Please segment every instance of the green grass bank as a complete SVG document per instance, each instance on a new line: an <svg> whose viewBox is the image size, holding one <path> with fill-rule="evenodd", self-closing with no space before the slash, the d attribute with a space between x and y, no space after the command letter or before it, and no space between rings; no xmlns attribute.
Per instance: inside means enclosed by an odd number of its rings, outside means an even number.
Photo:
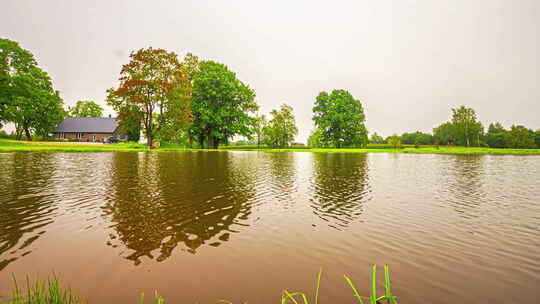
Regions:
<svg viewBox="0 0 540 304"><path fill-rule="evenodd" d="M462 154L469 155L480 154L503 155L540 155L540 149L509 149L495 148L473 147L453 147L442 146L438 148L430 146L421 146L417 148L413 146L405 146L400 149L394 149L387 145L369 145L364 148L312 148L299 146L288 148L274 148L251 146L225 146L213 151L253 151L276 152L304 152L339 153L401 153L424 154ZM192 149L173 144L163 143L159 149L148 149L144 144L132 143L102 144L67 142L40 142L20 141L5 139L0 139L0 152L15 152L19 151L28 152L111 152L118 151L122 152L129 151L209 151L205 149Z"/></svg>

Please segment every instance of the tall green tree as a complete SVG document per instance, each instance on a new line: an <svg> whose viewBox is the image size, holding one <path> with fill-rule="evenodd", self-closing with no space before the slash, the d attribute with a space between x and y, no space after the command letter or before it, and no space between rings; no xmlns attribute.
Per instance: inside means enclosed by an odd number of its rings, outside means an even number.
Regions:
<svg viewBox="0 0 540 304"><path fill-rule="evenodd" d="M384 138L376 133L377 132L374 132L369 139L369 143L374 144L384 144L385 142Z"/></svg>
<svg viewBox="0 0 540 304"><path fill-rule="evenodd" d="M30 52L21 48L17 42L6 39L0 39L0 121L8 121L5 116L7 108L11 105L16 102L17 93L14 81L18 76L30 73L30 69L36 67L37 63Z"/></svg>
<svg viewBox="0 0 540 304"><path fill-rule="evenodd" d="M521 125L513 125L510 130L506 134L505 138L506 146L509 148L535 148L536 146L534 132Z"/></svg>
<svg viewBox="0 0 540 304"><path fill-rule="evenodd" d="M286 147L290 145L293 141L298 132L292 107L286 104L282 104L279 110L272 110L270 114L272 118L269 120L267 125L264 130L264 138L266 142L269 146L276 147Z"/></svg>
<svg viewBox="0 0 540 304"><path fill-rule="evenodd" d="M452 117L452 123L454 131L455 137L459 145L468 146L475 145L480 146L480 137L483 131L483 127L481 123L477 119L475 111L471 108L468 108L463 105L456 109L452 109L453 114Z"/></svg>
<svg viewBox="0 0 540 304"><path fill-rule="evenodd" d="M75 106L71 107L68 108L68 116L73 117L102 117L103 115L103 109L100 105L93 101L77 101Z"/></svg>
<svg viewBox="0 0 540 304"><path fill-rule="evenodd" d="M258 147L260 147L260 145L264 140L264 130L266 127L268 123L265 116L263 115L257 115L255 118L255 123L253 129L253 135L255 138Z"/></svg>
<svg viewBox="0 0 540 304"><path fill-rule="evenodd" d="M535 134L535 139L536 147L540 149L540 129L536 131Z"/></svg>
<svg viewBox="0 0 540 304"><path fill-rule="evenodd" d="M38 67L36 61L30 52L21 48L16 42L6 39L0 39L0 121L15 123L17 138L21 139L23 132L28 140L32 140L32 135L48 137L53 129L64 118L63 102L58 92L54 90L51 80L47 73Z"/></svg>
<svg viewBox="0 0 540 304"><path fill-rule="evenodd" d="M492 123L489 125L487 133L485 135L485 141L489 147L496 148L505 148L506 146L506 141L507 133L508 131L498 122L496 123Z"/></svg>
<svg viewBox="0 0 540 304"><path fill-rule="evenodd" d="M142 128L142 124L143 116L139 111L138 107L130 105L124 104L119 104L116 108L117 113L122 113L121 119L119 126L120 130L125 134L127 134L128 139L131 141L138 142L140 139Z"/></svg>
<svg viewBox="0 0 540 304"><path fill-rule="evenodd" d="M323 132L324 141L330 143L335 147L339 148L347 146L363 146L367 144L367 131L364 124L365 120L365 116L361 102L353 97L348 91L342 90L334 90L329 94L326 92L322 92L317 96L315 104L313 108L314 115L313 120L317 128L320 128Z"/></svg>
<svg viewBox="0 0 540 304"><path fill-rule="evenodd" d="M397 135L398 134L394 134L394 135L388 137L386 141L390 145L395 149L400 149L402 144L402 137Z"/></svg>
<svg viewBox="0 0 540 304"><path fill-rule="evenodd" d="M203 61L198 64L198 71L194 74L193 81L193 87L191 109L194 119L190 134L198 139L201 147L203 147L206 141L208 148L218 148L219 143L227 143L229 138L238 135L249 137L251 135L256 119L252 114L259 109L254 99L256 93L247 85L238 80L235 73L231 71L223 64L211 61Z"/></svg>
<svg viewBox="0 0 540 304"><path fill-rule="evenodd" d="M191 53L187 53L182 63L182 69L185 74L186 75L191 89L193 88L194 84L194 80L195 74L199 72L200 68L200 63L199 58ZM191 127L186 130L187 141L188 147L193 147L193 141L198 135L196 134L197 128ZM192 90L189 92L189 96L192 97Z"/></svg>
<svg viewBox="0 0 540 304"><path fill-rule="evenodd" d="M127 123L135 125L137 120L142 123L148 146L152 147L154 137L164 139L170 136L171 124L175 130L187 128L192 118L190 109L191 89L189 78L175 53L160 49L147 48L134 52L130 55L131 61L122 67L120 74L120 86L116 89L109 89L107 101L116 111L121 122L125 127Z"/></svg>
<svg viewBox="0 0 540 304"><path fill-rule="evenodd" d="M311 132L308 138L308 145L314 148L326 147L325 146L323 130L319 128L317 128Z"/></svg>
<svg viewBox="0 0 540 304"><path fill-rule="evenodd" d="M200 63L199 58L191 53L187 53L182 62L181 67L182 70L186 76L190 84L190 87L193 87L193 82L195 75L200 69Z"/></svg>
<svg viewBox="0 0 540 304"><path fill-rule="evenodd" d="M456 143L454 128L451 122L446 122L434 128L433 131L435 141L437 141L441 144L447 145Z"/></svg>

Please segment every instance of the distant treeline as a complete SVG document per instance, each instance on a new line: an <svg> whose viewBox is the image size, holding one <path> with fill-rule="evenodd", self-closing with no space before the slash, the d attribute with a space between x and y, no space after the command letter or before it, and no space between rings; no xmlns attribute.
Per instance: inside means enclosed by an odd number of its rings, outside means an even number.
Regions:
<svg viewBox="0 0 540 304"><path fill-rule="evenodd" d="M452 117L450 121L441 124L433 129L433 134L420 132L397 134L384 138L375 133L370 136L370 143L379 144L386 143L390 144L427 145L450 145L501 148L540 148L540 129L535 131L522 125L512 125L510 129L506 129L498 122L490 124L486 131L483 125L476 119L476 114L473 109L462 106L456 109L452 109Z"/></svg>

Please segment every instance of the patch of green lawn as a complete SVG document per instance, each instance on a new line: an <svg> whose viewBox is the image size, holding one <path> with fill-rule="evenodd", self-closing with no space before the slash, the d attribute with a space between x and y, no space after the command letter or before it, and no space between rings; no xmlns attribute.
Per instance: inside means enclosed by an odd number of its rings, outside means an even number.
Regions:
<svg viewBox="0 0 540 304"><path fill-rule="evenodd" d="M485 154L508 155L540 155L540 149L502 149L498 148L462 147L449 147L445 146L437 148L430 146L421 146L417 148L413 146L406 146L400 149L394 149L387 145L369 145L364 148L311 148L302 146L287 148L275 148L251 146L227 146L214 150L186 148L178 144L163 143L159 149L148 149L145 144L134 143L130 142L113 144L87 144L64 142L40 142L20 141L5 139L0 139L0 152L14 152L18 151L35 152L93 152L136 151L252 151L275 152L307 152L330 153L400 153L423 154Z"/></svg>

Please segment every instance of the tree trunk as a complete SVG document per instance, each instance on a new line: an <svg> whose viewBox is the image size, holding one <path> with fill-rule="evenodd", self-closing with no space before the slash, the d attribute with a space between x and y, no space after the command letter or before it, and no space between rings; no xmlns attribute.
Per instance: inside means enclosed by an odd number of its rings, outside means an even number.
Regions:
<svg viewBox="0 0 540 304"><path fill-rule="evenodd" d="M208 137L208 149L217 149L218 147L219 142L217 138L216 137L209 134Z"/></svg>
<svg viewBox="0 0 540 304"><path fill-rule="evenodd" d="M207 143L208 149L217 149L218 147L219 141L217 137L212 135L212 129L209 129L207 132Z"/></svg>
<svg viewBox="0 0 540 304"><path fill-rule="evenodd" d="M204 147L204 136L202 132L200 132L198 136L199 148L203 149Z"/></svg>
<svg viewBox="0 0 540 304"><path fill-rule="evenodd" d="M466 133L465 137L466 136L467 147L471 146L470 145L469 136L469 131L468 133L469 127L468 129L468 124L466 124L466 128L465 129Z"/></svg>
<svg viewBox="0 0 540 304"><path fill-rule="evenodd" d="M22 134L22 133L21 129L20 124L14 123L15 129L15 139L17 140L21 140Z"/></svg>
<svg viewBox="0 0 540 304"><path fill-rule="evenodd" d="M151 149L152 147L153 141L153 137L152 139L153 135L152 132L147 127L146 131L147 141L147 147Z"/></svg>
<svg viewBox="0 0 540 304"><path fill-rule="evenodd" d="M25 134L28 141L32 141L32 139L31 134L28 127L26 126L25 125L24 130Z"/></svg>
<svg viewBox="0 0 540 304"><path fill-rule="evenodd" d="M206 148L210 149L214 148L214 136L212 136L211 131L212 130L208 130L207 137L207 143L208 147Z"/></svg>

